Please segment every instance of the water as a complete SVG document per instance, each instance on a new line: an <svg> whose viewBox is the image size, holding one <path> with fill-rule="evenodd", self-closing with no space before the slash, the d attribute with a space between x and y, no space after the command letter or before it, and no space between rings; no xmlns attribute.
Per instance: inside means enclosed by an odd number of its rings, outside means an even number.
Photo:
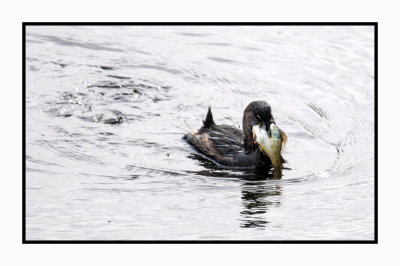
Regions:
<svg viewBox="0 0 400 266"><path fill-rule="evenodd" d="M28 26L26 36L26 236L28 240L159 240L163 239L206 240L309 240L371 240L374 236L374 49L373 27L334 27L264 26L247 27L132 26L128 27ZM288 143L283 154L287 162L280 178L274 178L270 171L223 169L204 159L182 139L184 134L200 127L210 104L216 123L240 126L244 108L253 100L265 100L271 105L277 125L288 135Z"/></svg>

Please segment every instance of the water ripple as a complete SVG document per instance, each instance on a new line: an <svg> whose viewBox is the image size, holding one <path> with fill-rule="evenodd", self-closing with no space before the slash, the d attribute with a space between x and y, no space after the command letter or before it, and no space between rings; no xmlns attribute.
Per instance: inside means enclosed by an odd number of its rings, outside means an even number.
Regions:
<svg viewBox="0 0 400 266"><path fill-rule="evenodd" d="M52 42L57 45L68 46L72 46L77 47L94 50L102 50L109 51L124 52L122 51L124 50L115 48L109 47L95 43L84 42L76 41L72 39L60 38L55 36L47 35L32 35L32 36L38 37L43 40L50 42Z"/></svg>

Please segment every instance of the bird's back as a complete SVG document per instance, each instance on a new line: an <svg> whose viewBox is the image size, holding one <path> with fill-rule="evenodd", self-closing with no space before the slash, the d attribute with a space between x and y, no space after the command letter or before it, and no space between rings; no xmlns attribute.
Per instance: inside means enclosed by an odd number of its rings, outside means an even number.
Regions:
<svg viewBox="0 0 400 266"><path fill-rule="evenodd" d="M240 153L244 151L243 144L243 133L239 130L231 126L225 125L213 125L210 127L203 127L199 130L194 132L189 133L186 137L187 141L191 144L198 150L205 155L223 165L232 166L236 164L236 158Z"/></svg>
<svg viewBox="0 0 400 266"><path fill-rule="evenodd" d="M246 166L253 166L259 164L255 154L247 154L244 149L244 135L242 131L232 126L226 125L218 125L214 122L211 110L209 107L206 118L203 122L203 127L196 131L190 133L185 136L186 140L191 144L199 151L206 156L212 159L218 163L225 166L241 167Z"/></svg>

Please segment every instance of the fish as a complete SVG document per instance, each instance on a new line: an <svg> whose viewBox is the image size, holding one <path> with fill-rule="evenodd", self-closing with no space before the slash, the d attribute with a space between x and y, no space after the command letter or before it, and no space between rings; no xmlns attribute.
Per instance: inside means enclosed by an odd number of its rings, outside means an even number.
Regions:
<svg viewBox="0 0 400 266"><path fill-rule="evenodd" d="M274 124L276 123L271 123L269 131L266 130L265 125L254 125L252 128L253 134L253 138L259 145L259 149L270 158L272 164L275 169L282 169L284 160L281 153L286 143L287 139L287 135Z"/></svg>

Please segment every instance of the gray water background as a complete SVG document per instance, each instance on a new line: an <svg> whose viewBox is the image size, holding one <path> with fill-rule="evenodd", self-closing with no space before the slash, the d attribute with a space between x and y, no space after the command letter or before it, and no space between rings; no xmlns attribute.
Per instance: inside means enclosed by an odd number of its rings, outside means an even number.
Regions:
<svg viewBox="0 0 400 266"><path fill-rule="evenodd" d="M355 26L131 26L79 27L75 26L28 26L26 33L26 236L28 240L48 239L62 240L154 240L167 239L190 240L319 240L346 239L369 240L374 238L374 52L373 27ZM216 123L240 127L244 108L253 100L265 100L271 105L277 125L286 132L289 141L283 154L287 161L281 179L274 179L269 171L223 169L204 159L182 139L184 133L200 128L208 107L212 106Z"/></svg>

